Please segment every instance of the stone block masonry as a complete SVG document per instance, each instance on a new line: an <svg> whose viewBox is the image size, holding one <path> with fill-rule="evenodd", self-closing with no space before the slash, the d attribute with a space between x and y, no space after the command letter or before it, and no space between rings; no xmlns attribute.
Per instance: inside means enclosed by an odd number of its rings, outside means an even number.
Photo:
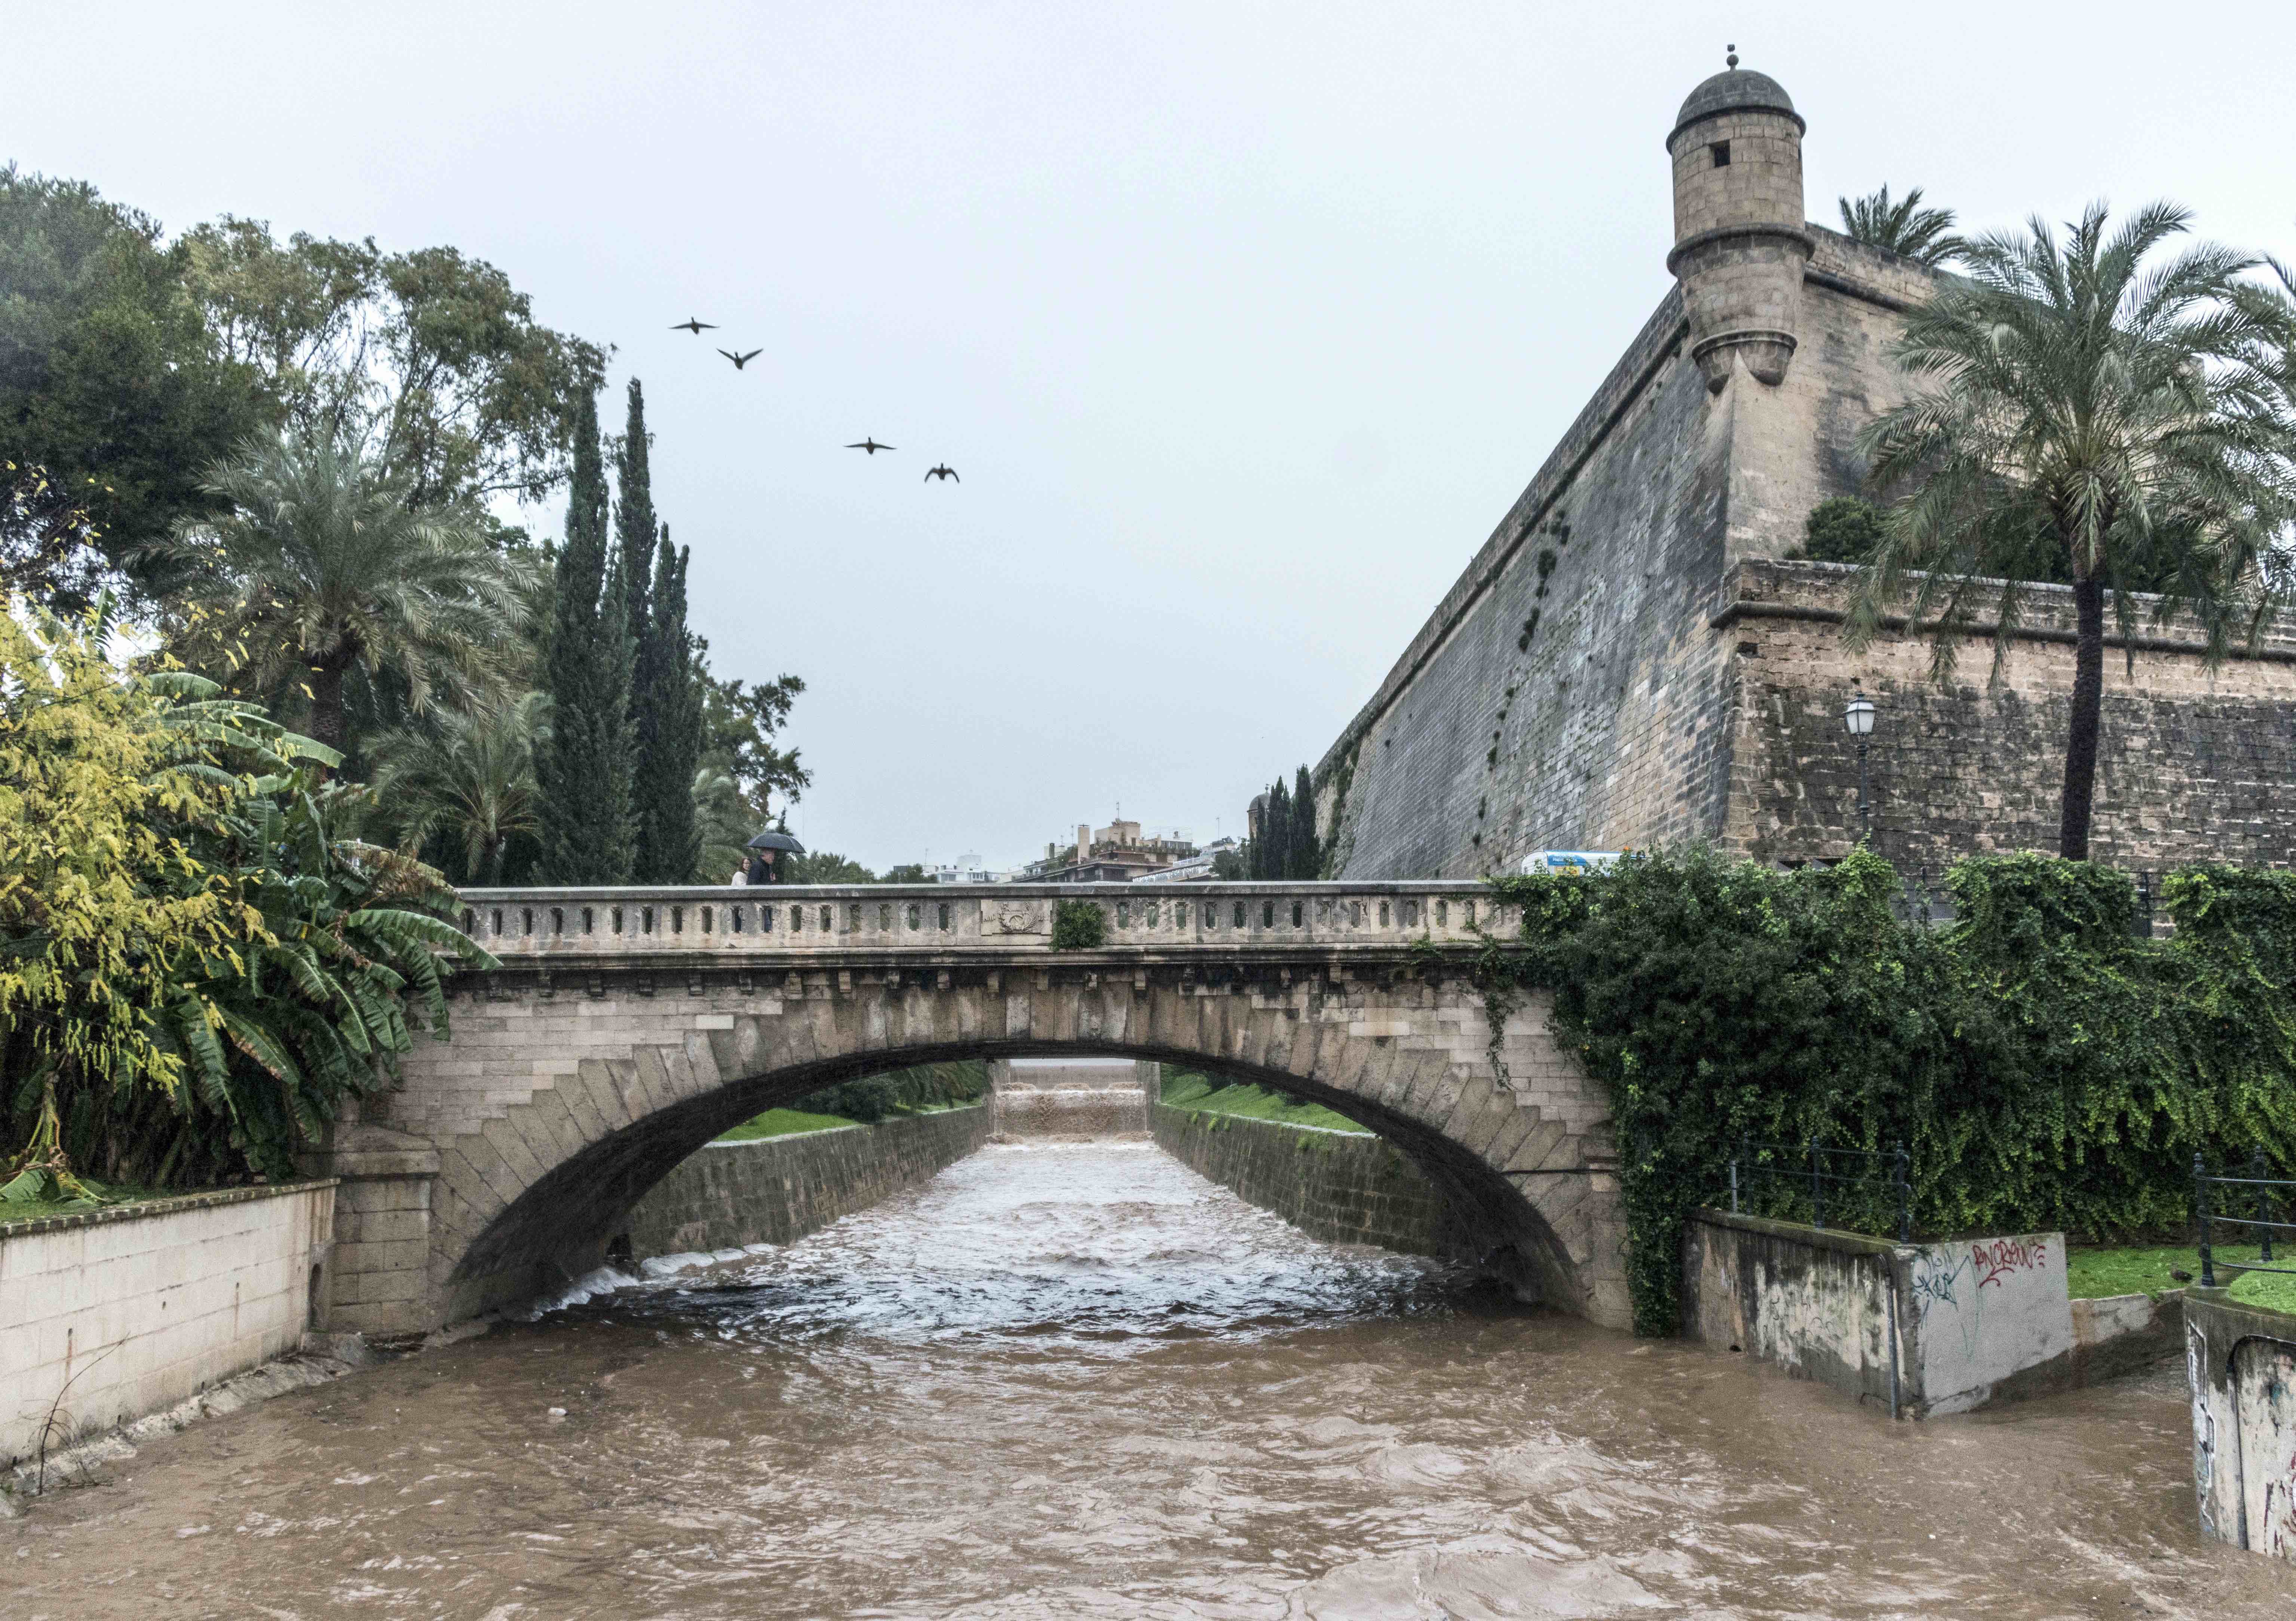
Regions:
<svg viewBox="0 0 2296 1621"><path fill-rule="evenodd" d="M1990 626L1966 640L1952 681L1932 682L1929 636L1899 622L1855 654L1841 641L1850 569L1792 560L1813 508L1830 497L1869 495L1859 433L1909 391L1891 349L1906 315L1934 294L1933 272L1804 219L1798 117L1775 81L1736 72L1701 86L1673 140L1677 282L1315 772L1318 823L1338 877L1357 881L1508 873L1537 848L1641 848L1695 839L1784 865L1841 858L1857 841L1857 760L1839 719L1854 682L1882 705L1872 741L1875 848L1898 864L1937 869L1964 855L2056 846L2074 651L2069 590L2034 586L1996 681ZM2120 866L2165 868L2202 857L2284 867L2296 855L2296 613L2268 621L2261 644L2211 669L2192 625L2155 626L2147 599L2134 648L2109 637L2093 855Z"/></svg>
<svg viewBox="0 0 2296 1621"><path fill-rule="evenodd" d="M878 1123L762 1140L710 1143L669 1172L631 1211L620 1239L634 1257L716 1250L755 1243L787 1244L930 1177L979 1148L989 1136L993 1112L983 1104Z"/></svg>
<svg viewBox="0 0 2296 1621"><path fill-rule="evenodd" d="M1159 1145L1200 1175L1231 1190L1250 1204L1283 1217L1312 1237L1329 1242L1371 1244L1414 1255L1443 1256L1460 1253L1466 1242L1463 1226L1453 1220L1439 1192L1398 1149L1376 1135L1333 1131L1160 1104L1150 1110L1152 1132Z"/></svg>
<svg viewBox="0 0 2296 1621"><path fill-rule="evenodd" d="M193 1196L185 1199L0 1224L0 1468L64 1444L169 1407L228 1378L299 1348L316 1302L325 1300L337 1184L323 1180Z"/></svg>

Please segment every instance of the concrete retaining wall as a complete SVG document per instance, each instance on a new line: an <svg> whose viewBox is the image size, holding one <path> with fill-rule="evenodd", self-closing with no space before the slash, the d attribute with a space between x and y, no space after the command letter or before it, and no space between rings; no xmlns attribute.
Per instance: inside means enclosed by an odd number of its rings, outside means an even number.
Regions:
<svg viewBox="0 0 2296 1621"><path fill-rule="evenodd" d="M991 1133L992 1110L973 1106L863 1126L747 1142L709 1143L676 1167L631 1210L622 1233L636 1257L721 1249L755 1242L787 1243L922 1181L980 1147Z"/></svg>
<svg viewBox="0 0 2296 1621"><path fill-rule="evenodd" d="M1689 1338L1744 1352L1915 1418L1959 1412L1996 1401L2071 1388L2117 1370L2116 1329L2140 1336L2152 1325L2152 1311L2087 1312L2087 1338L2077 1337L2060 1233L2023 1234L1933 1245L1901 1245L1851 1233L1702 1209L1685 1224L1682 1327Z"/></svg>
<svg viewBox="0 0 2296 1621"><path fill-rule="evenodd" d="M1154 1141L1189 1167L1324 1241L1374 1244L1408 1253L1439 1256L1456 1251L1442 1196L1398 1150L1377 1135L1323 1130L1160 1104L1149 1111Z"/></svg>
<svg viewBox="0 0 2296 1621"><path fill-rule="evenodd" d="M2296 1561L2296 1316L2234 1303L2223 1289L2191 1289L2185 1298L2188 1370L2193 1402L2194 1483L2202 1534L2217 1541Z"/></svg>
<svg viewBox="0 0 2296 1621"><path fill-rule="evenodd" d="M325 1299L336 1183L322 1180L200 1195L159 1205L102 1210L0 1224L0 1466L37 1454L46 1429L48 1449L175 1404L217 1382L299 1347L316 1300Z"/></svg>

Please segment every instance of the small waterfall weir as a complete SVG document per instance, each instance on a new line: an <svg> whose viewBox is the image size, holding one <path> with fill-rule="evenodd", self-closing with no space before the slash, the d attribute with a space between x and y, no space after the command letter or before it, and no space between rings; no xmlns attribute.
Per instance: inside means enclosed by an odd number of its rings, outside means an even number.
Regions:
<svg viewBox="0 0 2296 1621"><path fill-rule="evenodd" d="M996 1060L988 1066L996 1139L1046 1138L1096 1138L1145 1134L1149 1128L1148 1110L1159 1091L1160 1065L1153 1061L1078 1056L1046 1059Z"/></svg>

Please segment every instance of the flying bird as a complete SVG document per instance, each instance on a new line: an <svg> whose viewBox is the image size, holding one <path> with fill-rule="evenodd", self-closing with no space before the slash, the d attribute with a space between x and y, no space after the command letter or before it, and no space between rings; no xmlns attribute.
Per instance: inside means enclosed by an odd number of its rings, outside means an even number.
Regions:
<svg viewBox="0 0 2296 1621"><path fill-rule="evenodd" d="M702 323L696 318L690 317L686 323L674 323L669 330L683 330L687 331L697 336L704 330L717 330L715 323Z"/></svg>
<svg viewBox="0 0 2296 1621"><path fill-rule="evenodd" d="M718 352L731 361L738 370L743 369L748 362L762 353L762 348L754 349L744 354L736 354L721 348Z"/></svg>
<svg viewBox="0 0 2296 1621"><path fill-rule="evenodd" d="M944 463L932 468L924 476L925 481L931 481L936 478L962 482L956 473Z"/></svg>
<svg viewBox="0 0 2296 1621"><path fill-rule="evenodd" d="M845 446L848 448L860 448L872 456L880 450L890 451L898 447L874 441L873 437L867 437L864 441Z"/></svg>

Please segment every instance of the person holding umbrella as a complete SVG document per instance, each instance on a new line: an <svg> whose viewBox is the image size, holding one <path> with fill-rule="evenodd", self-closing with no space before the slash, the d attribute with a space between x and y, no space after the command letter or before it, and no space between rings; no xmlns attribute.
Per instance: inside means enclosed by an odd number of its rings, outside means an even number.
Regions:
<svg viewBox="0 0 2296 1621"><path fill-rule="evenodd" d="M804 847L799 840L785 832L769 831L757 834L748 843L748 854L730 881L736 885L755 886L775 884L785 881L779 868L779 858L783 852L797 855L804 854Z"/></svg>

